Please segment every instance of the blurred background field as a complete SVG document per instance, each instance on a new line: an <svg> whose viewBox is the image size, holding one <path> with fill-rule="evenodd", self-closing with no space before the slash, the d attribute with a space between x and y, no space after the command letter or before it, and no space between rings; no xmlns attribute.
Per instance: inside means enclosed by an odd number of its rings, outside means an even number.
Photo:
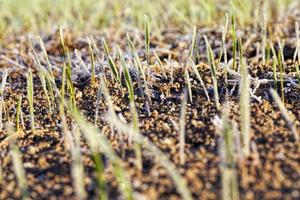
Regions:
<svg viewBox="0 0 300 200"><path fill-rule="evenodd" d="M170 27L176 27L182 29L183 31L188 30L194 25L210 25L224 23L224 13L228 12L235 15L240 25L249 24L255 24L262 20L262 12L268 19L275 20L283 15L293 15L293 11L299 8L299 0L265 0L261 1L243 0L174 0L170 1L164 0L97 0L0 0L0 35L2 38L11 34L17 34L23 32L38 34L48 32L59 25L77 32L99 31L104 28L111 27L118 27L120 28L130 26L142 28L144 20L144 15L147 15L151 21L151 25L156 31Z"/></svg>

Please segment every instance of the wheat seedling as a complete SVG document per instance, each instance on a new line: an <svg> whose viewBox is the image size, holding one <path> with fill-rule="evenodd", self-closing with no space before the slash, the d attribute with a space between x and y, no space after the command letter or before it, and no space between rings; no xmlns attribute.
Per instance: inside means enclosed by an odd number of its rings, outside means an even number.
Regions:
<svg viewBox="0 0 300 200"><path fill-rule="evenodd" d="M225 15L225 25L223 29L222 36L222 52L224 55L225 71L225 86L226 94L226 98L228 98L228 61L226 45L226 39L228 28L228 26L229 16L227 12ZM222 53L220 57L221 59L222 55Z"/></svg>
<svg viewBox="0 0 300 200"><path fill-rule="evenodd" d="M150 61L149 59L151 58L149 57L150 55L150 27L148 19L148 18L145 14L144 18L145 16L145 22L144 26L145 34L145 40L146 56L146 60L148 66Z"/></svg>
<svg viewBox="0 0 300 200"><path fill-rule="evenodd" d="M20 120L21 112L22 112L21 110L22 96L20 95L18 100L16 114L16 130L18 134L20 131Z"/></svg>
<svg viewBox="0 0 300 200"><path fill-rule="evenodd" d="M284 87L284 83L283 72L284 74L283 69L283 64L281 58L283 57L279 55L279 52L277 57L278 59L278 63L280 75L280 79L281 93L281 98L283 102L285 102Z"/></svg>
<svg viewBox="0 0 300 200"><path fill-rule="evenodd" d="M297 43L296 49L297 53L298 62L295 63L296 71L298 82L299 85L300 83L300 72L299 68L300 62L300 40L299 25L297 21L295 24L296 33Z"/></svg>
<svg viewBox="0 0 300 200"><path fill-rule="evenodd" d="M54 77L52 67L53 67L51 63L50 62L46 49L46 48L43 41L41 37L39 37L38 40L39 40L39 44L46 60L49 70L50 74L52 77L53 79Z"/></svg>
<svg viewBox="0 0 300 200"><path fill-rule="evenodd" d="M20 190L21 190L22 199L25 200L29 199L28 185L26 180L25 171L25 170L23 166L21 153L18 147L13 140L10 147L10 154L12 158L13 168L14 171L16 176L18 185ZM13 135L14 133L14 131L12 125L8 124L7 125L7 129L8 135Z"/></svg>
<svg viewBox="0 0 300 200"><path fill-rule="evenodd" d="M34 131L35 127L34 117L34 113L33 96L33 78L31 69L29 69L27 75L27 94L29 103L30 117L31 130Z"/></svg>
<svg viewBox="0 0 300 200"><path fill-rule="evenodd" d="M284 87L283 72L282 55L281 56L279 51L277 56L276 53L276 52L272 43L271 44L270 46L273 54L273 72L275 87L277 90L277 72L276 67L277 64L279 68L280 83L281 95L282 102L283 101L284 103ZM276 63L276 65L275 64Z"/></svg>
<svg viewBox="0 0 300 200"><path fill-rule="evenodd" d="M129 95L130 105L132 116L132 121L134 129L138 132L139 132L139 128L138 115L135 105L134 94L134 90L132 80L126 63L120 48L118 47L117 47L121 61L121 63L124 74L126 85ZM135 143L135 152L137 161L136 162L138 169L142 170L142 156L141 147L140 145ZM131 138L130 136L130 140L131 142Z"/></svg>
<svg viewBox="0 0 300 200"><path fill-rule="evenodd" d="M224 114L223 112L222 127L223 136L221 146L221 154L222 162L221 166L222 180L222 199L225 200L238 200L239 198L238 182L236 169L236 165L234 149L234 145L233 128L231 123L228 119L228 114L226 109Z"/></svg>
<svg viewBox="0 0 300 200"><path fill-rule="evenodd" d="M168 173L174 182L176 187L182 198L182 199L187 200L192 200L192 196L187 186L186 180L182 177L178 171L177 171L175 166L163 152L156 146L150 141L141 134L140 134L134 129L127 124L125 124L117 118L115 114L108 113L105 117L106 121L110 124L114 126L116 128L121 132L127 133L130 134L135 142L140 144L144 147L148 149L156 158L163 167L165 167Z"/></svg>
<svg viewBox="0 0 300 200"><path fill-rule="evenodd" d="M71 134L68 134L68 141L70 145L70 151L72 159L72 167L71 167L73 182L76 195L77 196L79 200L86 199L87 194L86 193L84 183L84 168L82 160L81 150L80 143L80 131L78 127L74 124L73 123L72 130L74 136L73 138Z"/></svg>
<svg viewBox="0 0 300 200"><path fill-rule="evenodd" d="M209 101L210 101L210 97L209 97L207 89L203 80L202 77L201 77L199 72L193 60L191 59L189 59L190 63L189 61L191 67L192 67L193 72L195 73L196 77L199 81L203 89L208 100Z"/></svg>
<svg viewBox="0 0 300 200"><path fill-rule="evenodd" d="M180 119L179 123L180 127L180 141L179 139L180 147L179 154L180 160L180 164L183 165L185 164L185 154L184 150L185 144L185 133L186 115L186 110L187 98L186 91L184 91L183 98L181 105L180 114Z"/></svg>
<svg viewBox="0 0 300 200"><path fill-rule="evenodd" d="M6 68L3 72L1 85L0 88L0 131L2 131L3 127L3 123L2 114L5 102L4 99L4 93L5 87L7 80L8 75L8 71Z"/></svg>
<svg viewBox="0 0 300 200"><path fill-rule="evenodd" d="M236 53L237 55L237 45L236 30L236 21L234 16L232 14L231 17L231 31L233 43L233 67L232 65L233 70L236 70L237 65L236 63L237 57Z"/></svg>
<svg viewBox="0 0 300 200"><path fill-rule="evenodd" d="M262 36L262 60L264 66L266 63L266 55L267 39L267 22L266 15L263 15L263 19L262 34L261 32Z"/></svg>
<svg viewBox="0 0 300 200"><path fill-rule="evenodd" d="M150 113L149 102L151 105L150 91L147 82L146 77L139 58L137 51L135 47L128 34L127 33L127 38L129 46L133 55L134 55L134 65L136 69L138 72L138 84L143 98L144 100L144 93L142 87L141 81L140 78L140 74L141 74L144 81L145 91L147 100L146 98L145 108L146 107L148 111L148 115Z"/></svg>
<svg viewBox="0 0 300 200"><path fill-rule="evenodd" d="M207 58L209 62L211 74L212 80L213 81L214 93L216 107L219 111L220 105L219 101L218 86L216 70L216 67L212 50L210 45L206 36L204 36L205 41L206 45Z"/></svg>
<svg viewBox="0 0 300 200"><path fill-rule="evenodd" d="M296 141L299 141L299 137L297 129L293 122L294 121L293 118L295 119L295 117L291 115L285 107L283 101L281 101L277 93L274 89L271 89L270 91L273 98L273 99L277 105L283 117L287 123L293 134Z"/></svg>
<svg viewBox="0 0 300 200"><path fill-rule="evenodd" d="M189 58L193 60L194 54L195 56L195 51L197 44L196 45L197 30L196 26L194 26L193 29L193 33L192 40L189 52Z"/></svg>
<svg viewBox="0 0 300 200"><path fill-rule="evenodd" d="M122 167L122 163L121 159L117 156L112 147L105 137L104 138L104 134L99 134L99 130L90 125L89 124L78 112L74 111L72 113L74 119L75 119L83 133L83 134L87 141L89 145L93 155L97 155L100 151L101 152L106 156L107 156L112 163L113 167L113 171L119 184L119 186L126 200L133 200L133 192L131 186L130 181L125 171Z"/></svg>
<svg viewBox="0 0 300 200"><path fill-rule="evenodd" d="M165 79L167 79L167 75L164 67L161 60L157 54L155 50L153 50L153 53L162 71L162 73Z"/></svg>
<svg viewBox="0 0 300 200"><path fill-rule="evenodd" d="M91 79L91 83L94 84L95 84L95 60L94 53L91 40L89 38L87 39L89 47L89 51L91 63L91 72L92 70L91 75L92 73Z"/></svg>
<svg viewBox="0 0 300 200"><path fill-rule="evenodd" d="M45 75L44 75L46 70L42 65L35 50L34 45L32 38L29 38L31 48L34 56L34 60L37 66L38 72L38 73L43 90L47 101L49 106L49 110L51 114L52 112L52 107L50 97L49 97L47 88L46 83Z"/></svg>
<svg viewBox="0 0 300 200"><path fill-rule="evenodd" d="M115 80L121 85L121 81L116 65L109 53L109 50L107 45L104 39L102 39L102 41L104 48L106 56L107 57L109 66L111 71L113 75Z"/></svg>
<svg viewBox="0 0 300 200"><path fill-rule="evenodd" d="M240 73L241 77L240 86L240 104L241 128L243 144L243 151L245 156L248 156L250 152L250 87L248 71L247 66L243 58L242 52L242 48L241 39L239 39L240 57Z"/></svg>

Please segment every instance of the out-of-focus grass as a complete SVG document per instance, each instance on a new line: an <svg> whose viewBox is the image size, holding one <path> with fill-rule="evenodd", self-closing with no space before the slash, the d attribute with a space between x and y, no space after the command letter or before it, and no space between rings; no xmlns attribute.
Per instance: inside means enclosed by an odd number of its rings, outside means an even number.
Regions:
<svg viewBox="0 0 300 200"><path fill-rule="evenodd" d="M234 14L237 18L240 24L250 23L258 21L262 17L262 13L266 15L268 19L273 19L288 9L299 6L299 0L266 0L261 2L249 0L177 0L170 1L164 0L142 0L138 1L134 0L71 0L0 0L0 36L4 36L9 33L32 32L50 31L55 27L59 25L73 29L77 31L88 31L101 30L101 28L116 26L117 27L131 25L136 27L143 28L144 20L144 15L147 15L151 21L151 25L157 30L169 26L176 26L180 28L189 28L193 25L212 24L222 22L221 17L226 12Z"/></svg>

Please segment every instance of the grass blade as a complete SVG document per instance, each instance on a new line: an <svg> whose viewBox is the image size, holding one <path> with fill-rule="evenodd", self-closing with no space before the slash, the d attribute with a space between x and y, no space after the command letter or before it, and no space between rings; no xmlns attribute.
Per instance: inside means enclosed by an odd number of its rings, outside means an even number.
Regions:
<svg viewBox="0 0 300 200"><path fill-rule="evenodd" d="M22 199L26 200L29 199L28 185L27 182L25 174L25 170L23 166L22 158L21 153L18 147L13 140L10 147L10 154L12 158L13 168L15 174L17 179L18 186L21 191ZM13 135L14 133L13 127L9 124L7 126L8 131L8 135Z"/></svg>
<svg viewBox="0 0 300 200"><path fill-rule="evenodd" d="M240 108L241 124L241 128L243 144L243 151L245 156L248 156L250 153L250 84L248 71L247 66L244 60L241 57L240 62L240 72L241 76L240 89ZM240 47L242 47L241 42L240 43Z"/></svg>
<svg viewBox="0 0 300 200"><path fill-rule="evenodd" d="M106 121L110 124L117 128L120 132L129 133L133 136L134 141L140 144L144 147L148 149L157 159L163 167L165 167L168 173L173 180L177 189L181 196L183 200L191 200L193 199L186 182L177 170L175 166L163 152L151 142L141 134L139 134L132 128L122 122L117 118L116 119L116 115L111 115L113 114L109 113L105 116Z"/></svg>
<svg viewBox="0 0 300 200"><path fill-rule="evenodd" d="M125 171L122 167L122 163L121 159L117 156L112 147L104 136L104 134L99 134L100 131L88 123L78 112L74 111L73 110L72 115L73 117L78 124L83 133L83 134L87 141L93 154L98 154L98 152L102 152L105 156L107 156L112 163L114 169L114 173L119 184L119 186L126 200L133 200L133 192L131 186L130 181Z"/></svg>
<svg viewBox="0 0 300 200"><path fill-rule="evenodd" d="M111 71L114 76L115 80L121 85L121 81L116 65L109 53L109 50L107 45L104 39L102 41L104 48L106 56L108 60L108 63L110 67Z"/></svg>
<svg viewBox="0 0 300 200"><path fill-rule="evenodd" d="M233 50L232 48L233 54L233 67L232 65L233 70L236 70L237 64L236 62L237 58L237 45L236 30L236 21L234 15L231 15L231 31L233 43Z"/></svg>
<svg viewBox="0 0 300 200"><path fill-rule="evenodd" d="M293 118L295 119L295 117L291 115L285 107L284 104L284 102L280 100L280 98L277 93L274 89L271 89L270 91L273 98L273 99L277 105L283 117L287 123L292 132L293 135L296 141L299 141L299 135L296 127L293 122L294 121Z"/></svg>
<svg viewBox="0 0 300 200"><path fill-rule="evenodd" d="M185 164L185 151L184 153L185 145L185 131L186 111L187 97L186 92L185 90L183 97L182 103L181 104L180 115L180 119L179 123L180 127L180 138L179 142L180 150L179 149L180 164L183 165Z"/></svg>
<svg viewBox="0 0 300 200"><path fill-rule="evenodd" d="M297 78L298 80L298 84L300 84L300 72L299 68L300 62L300 40L299 25L297 21L295 24L296 33L297 43L296 49L297 53L298 62L295 63L296 71Z"/></svg>
<svg viewBox="0 0 300 200"><path fill-rule="evenodd" d="M27 75L27 94L29 103L30 117L31 126L31 130L34 131L35 127L34 115L34 111L33 98L34 98L33 91L33 78L31 69L29 69Z"/></svg>
<svg viewBox="0 0 300 200"><path fill-rule="evenodd" d="M220 107L219 99L218 88L218 84L217 80L216 67L212 50L210 45L206 36L204 34L204 37L206 45L207 58L209 62L211 73L213 84L214 90L214 94L216 107L219 111Z"/></svg>

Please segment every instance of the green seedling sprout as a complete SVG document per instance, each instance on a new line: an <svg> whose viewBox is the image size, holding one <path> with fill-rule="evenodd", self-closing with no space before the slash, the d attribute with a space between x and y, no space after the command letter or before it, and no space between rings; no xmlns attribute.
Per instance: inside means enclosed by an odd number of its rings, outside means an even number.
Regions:
<svg viewBox="0 0 300 200"><path fill-rule="evenodd" d="M233 130L232 123L229 121L227 108L223 114L222 125L223 138L221 148L221 153L222 163L221 167L222 181L222 199L227 200L238 200L239 198L238 182L236 168L234 141Z"/></svg>
<svg viewBox="0 0 300 200"><path fill-rule="evenodd" d="M265 51L266 55L266 65L269 65L270 64L271 52L270 42L271 44L270 40L267 40L266 43L266 53Z"/></svg>
<svg viewBox="0 0 300 200"><path fill-rule="evenodd" d="M150 59L149 61L150 57L149 58L150 54L150 27L148 19L148 18L145 14L144 18L145 18L144 28L145 34L145 43L146 53L146 57L147 65L149 65Z"/></svg>
<svg viewBox="0 0 300 200"><path fill-rule="evenodd" d="M202 77L201 77L199 72L193 60L192 59L188 60L190 61L190 66L191 66L194 73L195 73L196 77L199 81L204 91L208 101L210 101L210 97L209 97L207 89L203 80Z"/></svg>
<svg viewBox="0 0 300 200"><path fill-rule="evenodd" d="M193 27L193 32L192 41L189 52L189 58L192 59L194 58L192 57L194 57L197 44L196 45L197 30L196 26Z"/></svg>
<svg viewBox="0 0 300 200"><path fill-rule="evenodd" d="M20 120L21 112L22 112L21 110L22 96L19 96L17 105L16 116L16 125L17 133L21 132L20 131Z"/></svg>
<svg viewBox="0 0 300 200"><path fill-rule="evenodd" d="M105 137L103 133L99 135L100 130L97 129L91 125L76 111L72 111L72 115L75 120L78 124L82 132L88 143L93 155L95 155L94 158L99 158L99 152L103 153L103 155L107 156L112 163L113 169L113 173L114 173L119 184L120 189L122 192L126 200L133 200L133 193L130 181L128 176L125 171L122 167L122 162L121 160L114 151L108 140ZM99 159L100 163L97 164L100 168L99 164L101 165L101 161Z"/></svg>
<svg viewBox="0 0 300 200"><path fill-rule="evenodd" d="M270 48L272 51L273 57L273 61L272 65L273 71L274 87L277 91L277 64L278 66L277 59L278 61L274 47L272 42L270 40Z"/></svg>
<svg viewBox="0 0 300 200"><path fill-rule="evenodd" d="M184 153L185 145L185 133L186 115L187 97L186 92L185 90L183 97L182 103L181 104L180 115L180 119L179 123L180 127L180 141L179 139L180 147L179 154L180 160L180 164L183 165L185 164L185 151Z"/></svg>
<svg viewBox="0 0 300 200"><path fill-rule="evenodd" d="M222 36L222 51L224 55L225 71L225 82L226 96L228 96L228 61L226 45L226 37L228 29L228 26L229 16L227 12L225 15L225 25L223 29ZM220 58L222 57L221 55Z"/></svg>
<svg viewBox="0 0 300 200"><path fill-rule="evenodd" d="M119 54L124 75L127 89L129 93L130 106L132 115L132 121L134 129L138 132L139 132L138 118L138 114L135 106L134 93L134 89L132 80L126 63L121 50L119 47L117 47ZM137 165L138 169L142 170L143 166L142 165L142 156L141 147L139 144L135 144L135 150L137 162Z"/></svg>
<svg viewBox="0 0 300 200"><path fill-rule="evenodd" d="M285 106L283 101L280 100L280 98L277 93L274 89L270 89L271 94L273 98L273 99L277 105L283 117L287 123L292 132L293 135L296 141L299 141L299 134L295 125L294 124L294 120L292 119L296 119L293 115L289 113Z"/></svg>
<svg viewBox="0 0 300 200"><path fill-rule="evenodd" d="M51 64L47 53L46 48L43 41L41 37L38 37L40 47L41 47L43 53L47 63L49 70L49 72L52 77L53 79L54 77L52 68L52 64Z"/></svg>
<svg viewBox="0 0 300 200"><path fill-rule="evenodd" d="M121 85L121 81L116 65L109 53L109 50L107 45L105 41L105 39L102 39L103 44L106 56L108 60L108 63L112 73L116 81Z"/></svg>
<svg viewBox="0 0 300 200"><path fill-rule="evenodd" d="M283 66L281 58L282 58L282 54L281 56L279 51L277 56L276 57L276 52L272 43L271 44L271 48L273 55L273 67L274 81L276 85L275 89L276 87L277 89L277 72L276 67L274 63L275 61L279 68L280 83L281 95L282 102L283 101L284 103L284 87L283 70Z"/></svg>
<svg viewBox="0 0 300 200"><path fill-rule="evenodd" d="M52 106L50 98L48 94L47 85L45 77L46 70L42 65L35 50L34 45L32 38L29 38L31 48L34 56L34 60L37 65L38 73L43 90L44 93L49 106L49 110L51 114L52 112Z"/></svg>
<svg viewBox="0 0 300 200"><path fill-rule="evenodd" d="M192 95L192 91L191 87L190 78L188 70L188 66L187 65L184 69L184 77L188 91L188 93L189 99L191 103L193 102Z"/></svg>
<svg viewBox="0 0 300 200"><path fill-rule="evenodd" d="M167 79L167 75L164 67L161 60L157 54L155 50L153 50L153 53L162 71L162 73L165 79Z"/></svg>
<svg viewBox="0 0 300 200"><path fill-rule="evenodd" d="M91 79L91 83L94 84L95 84L95 60L93 48L91 40L88 38L87 42L88 40L89 49L91 64L91 69L92 73L90 74L92 74Z"/></svg>
<svg viewBox="0 0 300 200"><path fill-rule="evenodd" d="M262 34L262 59L263 65L266 65L266 55L267 39L267 22L266 15L263 15L263 19Z"/></svg>
<svg viewBox="0 0 300 200"><path fill-rule="evenodd" d="M220 107L219 99L218 88L218 84L217 80L216 67L212 50L210 45L206 36L204 36L205 41L206 45L206 48L207 58L209 62L211 73L213 84L214 90L214 94L216 107L219 111Z"/></svg>
<svg viewBox="0 0 300 200"><path fill-rule="evenodd" d="M67 87L69 89L70 97L74 110L76 107L76 103L75 90L72 79L72 77L71 62L70 55L68 49L66 49L67 54L68 58L68 64L66 66L66 70Z"/></svg>
<svg viewBox="0 0 300 200"><path fill-rule="evenodd" d="M233 67L232 65L233 70L236 70L237 64L236 62L237 58L237 45L236 30L236 21L234 15L231 15L231 31L233 43Z"/></svg>
<svg viewBox="0 0 300 200"><path fill-rule="evenodd" d="M73 123L72 128L72 130L74 137L69 133L68 136L68 141L70 145L70 151L72 159L71 170L72 177L73 181L73 185L75 190L76 195L79 200L84 199L86 199L87 195L85 190L84 179L84 167L82 159L80 143L80 131L77 125Z"/></svg>
<svg viewBox="0 0 300 200"><path fill-rule="evenodd" d="M4 93L5 87L7 80L8 75L8 71L6 68L3 72L1 85L0 88L0 129L1 131L3 127L3 123L2 114L5 102L4 101Z"/></svg>
<svg viewBox="0 0 300 200"><path fill-rule="evenodd" d="M35 128L34 113L33 96L33 78L31 69L29 69L27 75L27 94L29 103L30 119L31 129L33 132Z"/></svg>
<svg viewBox="0 0 300 200"><path fill-rule="evenodd" d="M284 74L283 69L283 64L281 58L283 57L279 55L280 53L278 52L278 57L277 55L278 61L278 63L280 75L280 79L281 93L281 98L283 102L285 102L284 87L284 81L283 72Z"/></svg>
<svg viewBox="0 0 300 200"><path fill-rule="evenodd" d="M25 200L29 199L28 185L27 182L25 172L25 170L23 166L22 157L21 153L19 149L14 140L12 140L10 148L10 153L12 160L13 165L13 169L17 179L18 186L21 191L22 199ZM7 124L7 129L8 135L12 136L14 134L14 130L12 126L13 125Z"/></svg>
<svg viewBox="0 0 300 200"><path fill-rule="evenodd" d="M297 73L298 84L300 84L300 72L299 68L300 62L300 40L299 25L297 21L295 24L296 33L297 43L296 49L297 53L297 57L298 59L296 63L295 61L296 75Z"/></svg>
<svg viewBox="0 0 300 200"><path fill-rule="evenodd" d="M146 107L150 108L149 107L149 101L151 105L150 91L148 86L146 77L139 58L137 51L135 47L128 34L127 33L127 37L129 48L130 46L131 51L134 56L134 65L136 69L138 72L138 81L139 87L141 91L141 92L144 99L144 93L142 89L140 77L140 73L142 75L142 79L144 80L145 91L147 100L146 101Z"/></svg>
<svg viewBox="0 0 300 200"><path fill-rule="evenodd" d="M250 87L249 76L247 66L243 58L242 47L241 39L239 38L240 58L240 73L241 77L240 86L240 107L241 127L243 146L243 152L246 157L250 154Z"/></svg>
<svg viewBox="0 0 300 200"><path fill-rule="evenodd" d="M179 193L184 200L191 200L193 199L191 194L187 186L186 180L183 178L177 170L175 166L163 152L156 146L150 141L141 134L140 134L134 129L126 124L125 124L117 118L115 114L108 113L105 117L106 121L110 124L117 128L120 132L129 133L133 136L132 137L135 142L140 144L147 149L154 155L161 165L165 168L172 179Z"/></svg>

